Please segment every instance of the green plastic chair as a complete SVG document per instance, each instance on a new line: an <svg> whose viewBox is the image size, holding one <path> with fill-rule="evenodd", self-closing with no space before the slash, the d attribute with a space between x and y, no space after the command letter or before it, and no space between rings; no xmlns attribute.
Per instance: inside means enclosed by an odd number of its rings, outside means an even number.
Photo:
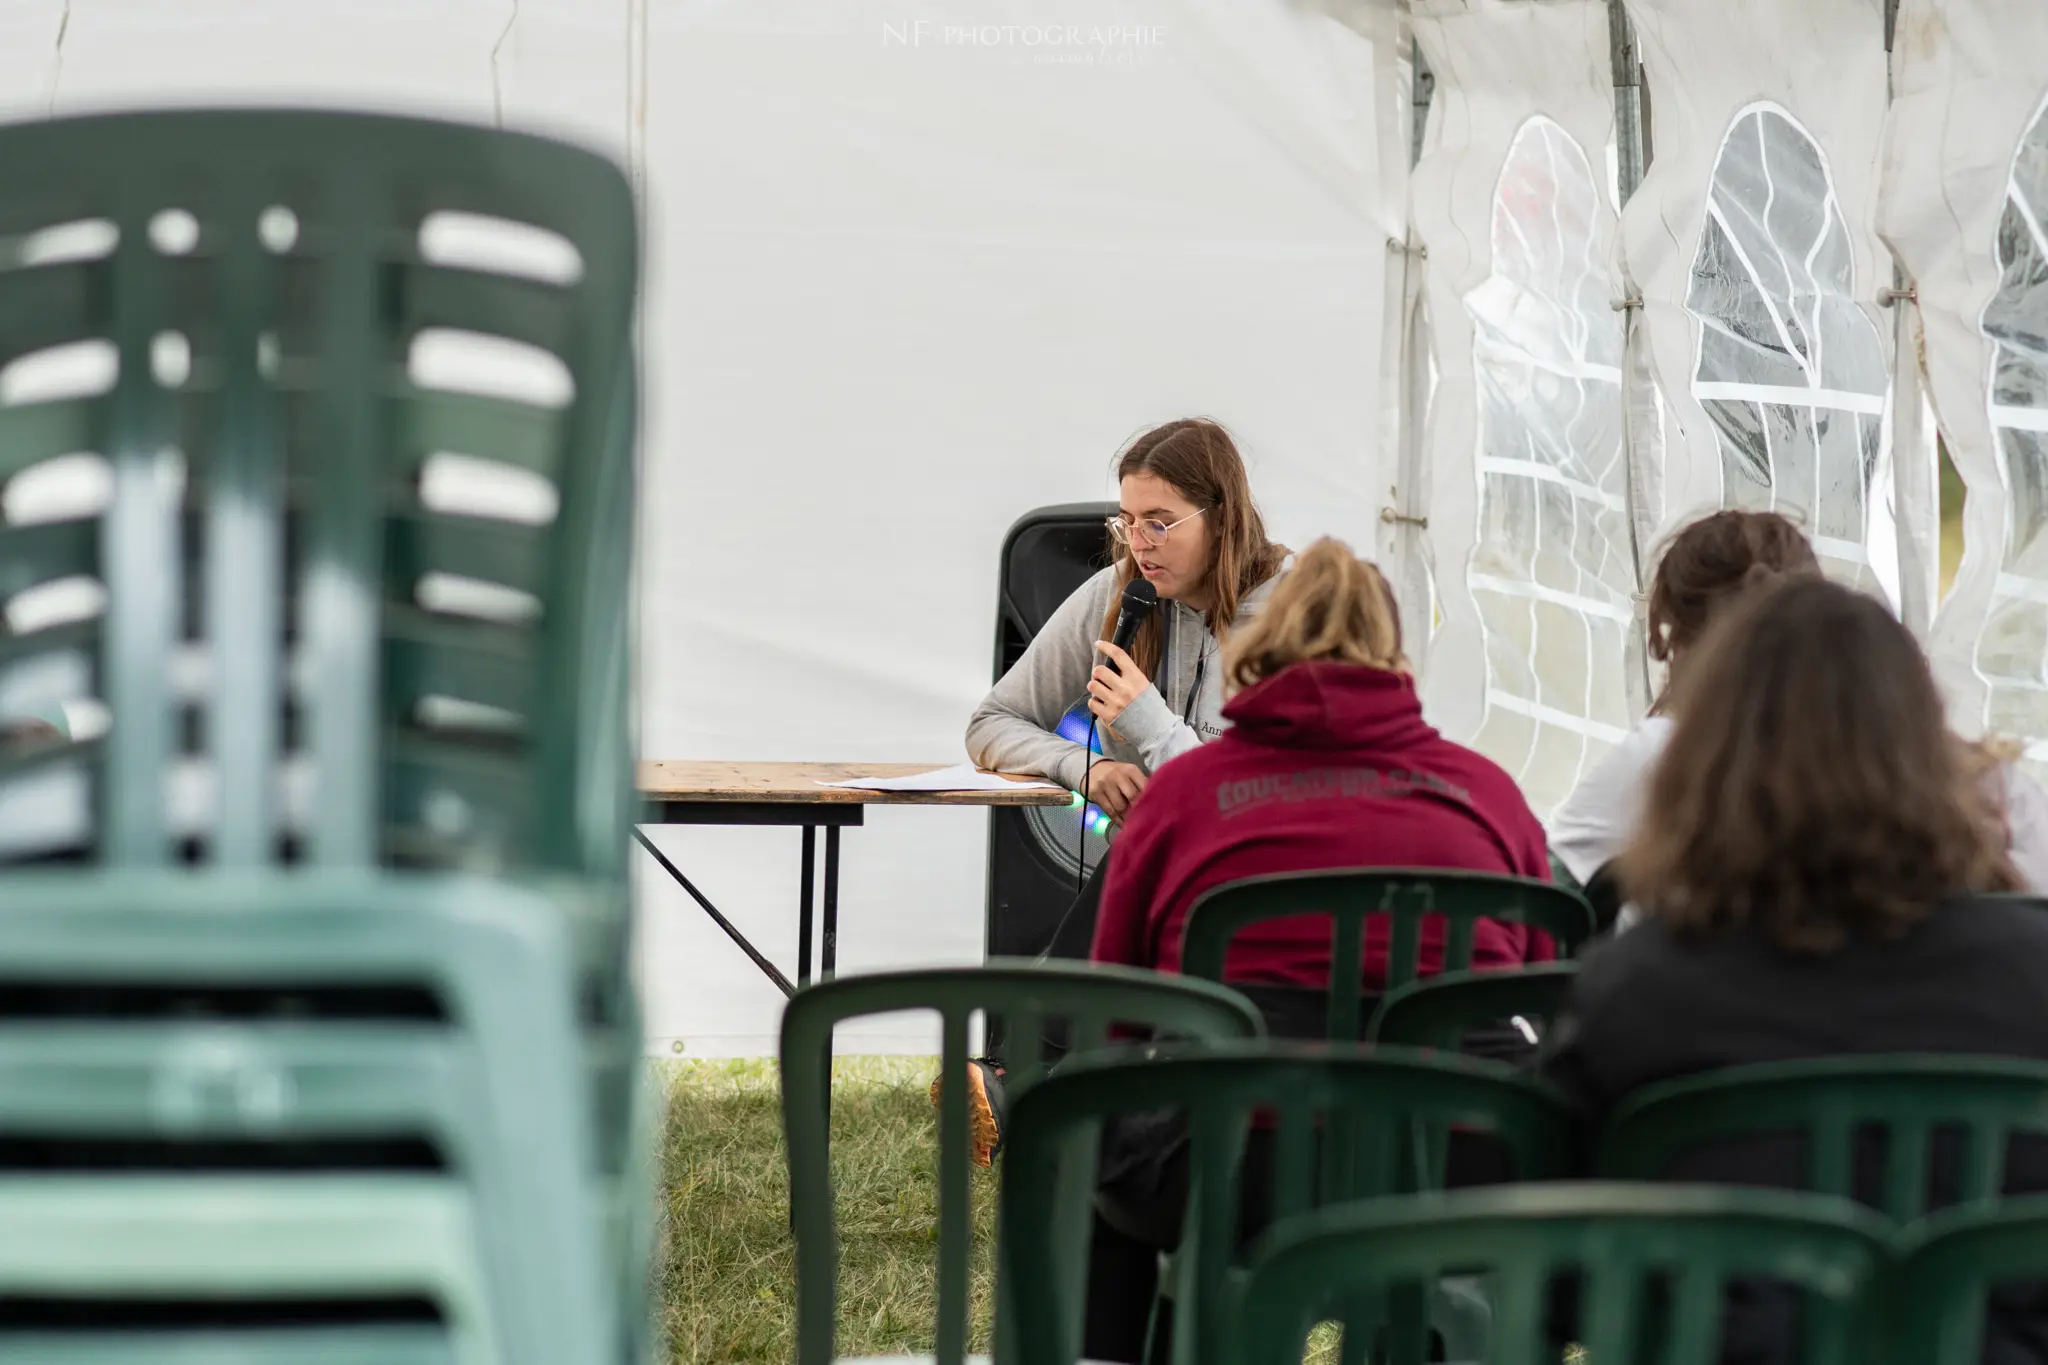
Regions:
<svg viewBox="0 0 2048 1365"><path fill-rule="evenodd" d="M72 695L42 696L29 684L18 702L99 701L111 716L107 734L0 763L0 782L59 767L89 784L94 818L80 837L99 863L167 868L189 838L202 861L229 867L272 863L289 835L316 867L554 868L623 881L633 803L626 704L634 417L631 334L638 249L628 179L609 159L540 138L440 122L352 113L244 110L131 113L16 124L0 129L0 365L80 342L111 347L119 374L103 390L0 408L0 481L74 452L99 452L112 468L112 498L101 515L0 530L0 597L83 577L105 588L104 611L3 641L0 687L39 675ZM430 460L451 453L542 480L554 490L553 516L450 507L427 494ZM481 335L566 378L566 394L472 375L427 377L407 362L425 333ZM552 233L566 268L531 271L421 230L446 213ZM186 810L165 799L166 777L186 758L211 771L215 796ZM179 658L196 648L206 680L181 692ZM311 769L313 797L285 780L295 762Z"/></svg>
<svg viewBox="0 0 2048 1365"><path fill-rule="evenodd" d="M1070 1060L1014 1102L1008 1126L1001 1217L1007 1304L1017 1309L1001 1327L1018 1343L1020 1365L1070 1365L1078 1356L1097 1134L1103 1121L1117 1115L1175 1108L1188 1114L1191 1138L1190 1198L1179 1254L1172 1259L1173 1295L1187 1319L1175 1322L1174 1351L1179 1360L1228 1361L1225 1312L1238 1237L1237 1174L1253 1113L1267 1112L1276 1126L1273 1205L1276 1222L1321 1206L1386 1194L1441 1190L1442 1165L1414 1140L1419 1129L1441 1133L1453 1125L1495 1134L1510 1152L1518 1179L1541 1180L1563 1176L1570 1161L1572 1118L1563 1097L1545 1083L1499 1063L1395 1048L1273 1042L1109 1051Z"/></svg>
<svg viewBox="0 0 2048 1365"><path fill-rule="evenodd" d="M1578 970L1574 962L1534 964L1513 970L1451 972L1409 983L1383 997L1366 1031L1368 1040L1389 1044L1457 1050L1468 1030L1515 1016L1547 1024L1560 1010Z"/></svg>
<svg viewBox="0 0 2048 1365"><path fill-rule="evenodd" d="M1643 1180L1661 1179L1679 1156L1731 1138L1793 1132L1803 1137L1806 1188L1817 1193L1854 1198L1854 1152L1858 1131L1875 1125L1888 1135L1880 1209L1894 1221L1908 1222L1927 1213L1932 1135L1937 1128L1961 1128L1960 1202L1980 1202L1999 1198L2008 1140L2015 1133L2048 1134L2048 1064L2011 1059L1937 1055L1870 1055L1730 1068L1647 1088L1618 1108L1602 1137L1597 1168L1603 1177Z"/></svg>
<svg viewBox="0 0 2048 1365"><path fill-rule="evenodd" d="M834 1359L839 1252L829 1147L829 1086L833 1028L853 1018L914 1010L937 1012L942 1024L936 1358L940 1365L959 1365L967 1357L970 1232L967 1080L969 1023L975 1013L1001 1015L1015 1038L1038 1038L1046 1020L1065 1019L1073 1052L1063 1066L1074 1066L1088 1049L1103 1046L1118 1025L1197 1039L1253 1039L1262 1036L1263 1022L1253 1005L1225 987L1136 969L993 959L980 968L936 969L847 976L809 986L792 997L782 1017L780 1046L782 1102L797 1249L798 1365L824 1365ZM1042 1082L1043 1065L1036 1049L1020 1049L1005 1073L1006 1092L1013 1106Z"/></svg>
<svg viewBox="0 0 2048 1365"><path fill-rule="evenodd" d="M1228 945L1237 932L1253 924L1304 915L1328 915L1333 921L1332 973L1325 1036L1332 1041L1359 1040L1363 1021L1357 966L1362 960L1368 916L1387 916L1391 933L1386 990L1390 992L1416 979L1422 919L1437 914L1449 920L1443 971L1462 971L1470 966L1475 923L1482 918L1524 924L1550 933L1565 957L1594 933L1592 910L1574 893L1538 880L1436 869L1363 868L1274 875L1244 879L1209 891L1194 904L1186 920L1181 969L1190 976L1222 981Z"/></svg>
<svg viewBox="0 0 2048 1365"><path fill-rule="evenodd" d="M275 1069L286 1057L262 1054L258 1031L224 1025L213 1061L186 1053L152 1079L149 1100L156 1122L279 1122L280 1105L301 1111L309 1122L342 1123L352 1107L368 1122L436 1120L428 1091L470 1074L478 1107L463 1114L448 1111L470 1097L456 1093L441 1100L439 1133L487 1180L517 1186L512 1202L490 1208L484 1227L507 1238L490 1263L510 1268L499 1306L521 1325L500 1337L518 1358L540 1362L588 1359L623 1336L616 1317L623 1299L602 1252L602 1180L575 1012L567 927L554 899L511 884L434 876L302 872L286 879L263 873L56 872L11 874L0 891L0 1005L23 986L74 997L138 986L193 990L251 987L276 997L318 986L412 991L444 1018L447 1067L423 1049L365 1050L286 1091ZM115 1079L90 1094L43 1094L25 1080L9 1096L25 1113L96 1111L102 1123L137 1096ZM0 1024L29 1038L49 1024L16 1019ZM35 1078L61 1090L77 1083L60 1068Z"/></svg>
<svg viewBox="0 0 2048 1365"><path fill-rule="evenodd" d="M476 1255L478 1239L467 1194L436 1177L99 1177L0 1179L0 1296L75 1303L83 1316L94 1303L149 1301L167 1308L183 1304L200 1313L224 1303L339 1301L326 1349L328 1360L350 1359L340 1348L395 1340L421 1362L439 1358L460 1365L496 1365L507 1344L496 1336ZM125 1361L177 1357L141 1354L159 1342L170 1345L182 1334L172 1329L120 1333L90 1327L74 1333L38 1332L22 1345L70 1337L61 1350L33 1359ZM348 1320L350 1300L426 1301L439 1317L438 1331L368 1332ZM0 1335L0 1351L17 1345L9 1333ZM237 1334L215 1328L215 1342Z"/></svg>
<svg viewBox="0 0 2048 1365"><path fill-rule="evenodd" d="M1551 1277L1577 1270L1586 1277L1580 1332L1590 1362L1656 1360L1663 1365L1712 1365L1716 1360L1725 1285L1736 1276L1790 1281L1808 1291L1804 1365L1859 1365L1881 1357L1871 1323L1881 1305L1887 1264L1886 1223L1845 1201L1810 1195L1691 1187L1564 1183L1505 1187L1363 1203L1313 1214L1274 1228L1256 1248L1249 1278L1227 1331L1232 1360L1258 1365L1300 1362L1309 1327L1338 1303L1455 1273L1486 1273L1495 1309L1487 1365L1547 1365L1556 1359L1544 1320ZM1654 1320L1645 1281L1667 1275L1673 1282L1668 1326L1649 1355L1639 1348L1645 1323ZM1419 1362L1418 1342L1395 1342L1393 1365Z"/></svg>
<svg viewBox="0 0 2048 1365"><path fill-rule="evenodd" d="M445 1330L437 1326L373 1325L270 1329L156 1332L125 1331L103 1334L61 1332L9 1333L0 1338L0 1355L52 1365L221 1365L225 1360L237 1365L456 1365L457 1356Z"/></svg>
<svg viewBox="0 0 2048 1365"><path fill-rule="evenodd" d="M2048 1279L2048 1196L2029 1196L2006 1200L1995 1206L1955 1209L1936 1214L1903 1230L1894 1241L1896 1291L1888 1324L1894 1348L1891 1360L1914 1365L1978 1365L1982 1355L1988 1291L2007 1281Z"/></svg>

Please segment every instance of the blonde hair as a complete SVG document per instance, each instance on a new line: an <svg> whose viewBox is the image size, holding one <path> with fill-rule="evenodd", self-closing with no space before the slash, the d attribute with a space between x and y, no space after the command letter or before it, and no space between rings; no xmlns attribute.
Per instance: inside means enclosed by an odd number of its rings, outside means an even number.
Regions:
<svg viewBox="0 0 2048 1365"><path fill-rule="evenodd" d="M1141 434L1117 460L1116 479L1149 472L1173 487L1203 512L1212 541L1207 576L1215 598L1209 621L1211 633L1220 641L1231 631L1241 600L1277 572L1288 551L1269 540L1251 493L1242 457L1224 426L1205 417L1170 421ZM1162 614L1154 612L1141 629L1130 652L1141 673L1156 678L1163 654ZM1115 581L1098 639L1110 639L1117 621L1123 590L1138 576L1135 549L1126 544L1117 556Z"/></svg>
<svg viewBox="0 0 2048 1365"><path fill-rule="evenodd" d="M1403 651L1399 613L1389 584L1376 566L1355 556L1343 542L1326 537L1309 546L1275 587L1261 612L1235 632L1225 648L1225 678L1232 691L1245 689L1295 663L1328 660L1404 673L1412 671Z"/></svg>

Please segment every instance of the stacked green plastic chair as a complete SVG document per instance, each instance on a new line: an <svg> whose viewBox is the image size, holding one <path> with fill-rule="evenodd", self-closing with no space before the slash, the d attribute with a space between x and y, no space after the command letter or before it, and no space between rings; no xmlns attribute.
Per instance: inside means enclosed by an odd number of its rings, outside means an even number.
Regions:
<svg viewBox="0 0 2048 1365"><path fill-rule="evenodd" d="M62 1219L69 1195L115 1186L45 1266L0 1257L0 1293L78 1304L80 1358L171 1359L196 1340L166 1304L254 1302L224 1327L250 1358L318 1359L360 1338L394 1359L573 1361L644 1357L647 1189L625 861L633 804L627 708L634 412L630 334L638 245L629 186L608 160L540 139L414 119L259 110L103 116L0 128L0 477L13 520L0 525L0 715L64 708L69 735L0 754L0 1159L0 1224ZM132 1332L92 1304L154 1304ZM40 1164L46 1180L18 1189L8 1169ZM256 1310L289 1301L289 1331ZM418 1322L361 1306L411 1303Z"/></svg>

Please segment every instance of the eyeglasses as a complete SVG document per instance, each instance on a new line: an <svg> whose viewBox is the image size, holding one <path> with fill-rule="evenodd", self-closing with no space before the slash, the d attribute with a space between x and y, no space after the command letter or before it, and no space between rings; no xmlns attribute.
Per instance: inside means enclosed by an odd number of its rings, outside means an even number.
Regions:
<svg viewBox="0 0 2048 1365"><path fill-rule="evenodd" d="M1136 541L1152 547L1163 543L1172 530L1186 522L1202 515L1206 509L1200 509L1172 523L1164 523L1156 519L1125 520L1120 514L1107 519L1107 526L1111 539L1118 544L1130 544Z"/></svg>

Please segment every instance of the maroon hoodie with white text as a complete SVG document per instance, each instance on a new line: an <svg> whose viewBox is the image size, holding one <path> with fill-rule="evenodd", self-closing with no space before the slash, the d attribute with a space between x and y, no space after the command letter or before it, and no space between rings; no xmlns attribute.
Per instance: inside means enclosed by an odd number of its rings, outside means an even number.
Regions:
<svg viewBox="0 0 2048 1365"><path fill-rule="evenodd" d="M1322 660L1290 666L1234 697L1223 709L1232 726L1218 738L1161 766L1133 807L1114 846L1090 958L1178 972L1186 913L1203 892L1232 881L1266 874L1358 867L1441 867L1549 879L1545 832L1512 779L1492 761L1443 737L1424 721L1412 679L1394 671ZM1331 930L1325 917L1303 916L1251 926L1234 936L1225 967L1229 981L1327 989ZM1513 924L1482 920L1474 932L1473 969L1503 968L1556 956L1548 935ZM1362 986L1375 992L1383 987L1390 929L1385 915L1367 922ZM1446 923L1431 915L1421 928L1420 974L1441 970Z"/></svg>

